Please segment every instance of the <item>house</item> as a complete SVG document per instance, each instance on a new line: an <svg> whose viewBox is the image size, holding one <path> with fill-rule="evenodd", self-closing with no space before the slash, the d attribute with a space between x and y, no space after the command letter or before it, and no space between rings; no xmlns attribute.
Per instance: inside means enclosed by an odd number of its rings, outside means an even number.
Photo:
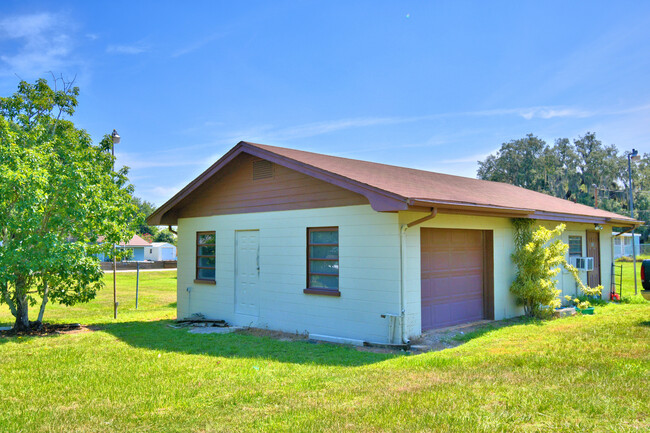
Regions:
<svg viewBox="0 0 650 433"><path fill-rule="evenodd" d="M570 245L570 258L592 257L579 263L593 265L593 270L580 274L592 286L600 284L609 292L612 257L612 227L634 227L641 222L620 215L505 184L246 142L241 142L147 218L150 225L178 225L178 318L197 313L234 324L310 334L312 338L358 344L364 342L404 342L426 330L484 319L502 319L523 314L508 289L517 272L510 258L514 248L512 218L532 218L549 227L566 222L563 240ZM558 287L566 294L576 293L575 282L569 273L558 275Z"/></svg>
<svg viewBox="0 0 650 433"><path fill-rule="evenodd" d="M117 247L117 249L124 250L131 250L131 256L128 260L137 261L145 261L145 247L151 246L149 245L151 244L136 234L127 242L121 242ZM99 256L100 261L111 261L112 259L109 255L101 254ZM101 243L104 237L100 237L99 242Z"/></svg>
<svg viewBox="0 0 650 433"><path fill-rule="evenodd" d="M629 257L633 257L632 233L622 233L621 235L613 237L613 250L614 260L624 256ZM635 232L634 237L634 246L637 256L641 254L641 243L640 245L641 234Z"/></svg>
<svg viewBox="0 0 650 433"><path fill-rule="evenodd" d="M164 242L153 242L149 246L144 248L144 260L161 261L171 261L176 260L176 247L170 243Z"/></svg>

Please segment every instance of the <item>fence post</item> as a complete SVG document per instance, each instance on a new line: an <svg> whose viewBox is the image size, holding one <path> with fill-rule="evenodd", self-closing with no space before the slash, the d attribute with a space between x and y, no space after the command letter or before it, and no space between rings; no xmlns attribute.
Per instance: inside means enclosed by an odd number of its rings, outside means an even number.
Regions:
<svg viewBox="0 0 650 433"><path fill-rule="evenodd" d="M138 309L138 305L139 285L139 262L136 262L136 291L135 308Z"/></svg>

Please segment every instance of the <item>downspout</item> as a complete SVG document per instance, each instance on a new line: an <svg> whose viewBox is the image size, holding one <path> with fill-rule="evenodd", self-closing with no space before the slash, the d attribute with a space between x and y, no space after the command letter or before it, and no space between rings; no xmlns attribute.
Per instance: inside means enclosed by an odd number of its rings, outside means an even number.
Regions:
<svg viewBox="0 0 650 433"><path fill-rule="evenodd" d="M436 217L437 213L437 208L432 208L430 214L424 217L400 226L400 306L400 336L402 344L408 344L409 342L406 329L405 305L406 291L406 273L405 275L406 259L406 230L414 226L422 223Z"/></svg>
<svg viewBox="0 0 650 433"><path fill-rule="evenodd" d="M400 340L402 344L408 344L409 341L406 335L405 312L405 271L404 273L405 265L405 247L406 231L408 227L407 223L400 226L400 295L399 299L400 303L399 305L400 313Z"/></svg>

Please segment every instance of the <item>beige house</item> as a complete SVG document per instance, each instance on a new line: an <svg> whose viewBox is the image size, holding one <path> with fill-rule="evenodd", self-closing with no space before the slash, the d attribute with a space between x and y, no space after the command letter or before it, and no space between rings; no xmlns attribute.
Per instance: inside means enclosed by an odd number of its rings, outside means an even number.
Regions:
<svg viewBox="0 0 650 433"><path fill-rule="evenodd" d="M522 314L508 289L516 273L510 257L514 249L511 218L533 218L550 227L562 222L568 225L562 239L570 245L570 260L583 269L581 277L592 286L602 284L609 292L612 257L612 227L632 227L640 222L622 216L510 185L245 142L241 142L149 217L149 225L178 225L178 318L198 313L234 324L310 334L312 338L360 344L364 342L401 343L430 329L485 319L502 319ZM558 287L567 295L577 290L570 274L559 274Z"/></svg>

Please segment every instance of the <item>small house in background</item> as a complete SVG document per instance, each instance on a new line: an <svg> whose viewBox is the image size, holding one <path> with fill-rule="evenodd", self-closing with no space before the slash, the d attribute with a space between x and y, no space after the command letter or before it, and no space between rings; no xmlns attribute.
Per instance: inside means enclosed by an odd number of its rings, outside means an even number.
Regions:
<svg viewBox="0 0 650 433"><path fill-rule="evenodd" d="M145 248L150 246L151 244L137 235L134 235L127 243L121 242L117 247L118 249L123 250L131 250L132 254L128 260L135 261L145 261ZM102 261L112 261L110 255L101 254L97 257ZM99 242L103 241L103 237L99 237Z"/></svg>
<svg viewBox="0 0 650 433"><path fill-rule="evenodd" d="M623 233L623 234L613 237L613 244L614 260L624 256L628 257L632 257L633 253L632 242L632 233ZM640 244L641 234L635 232L634 237L634 242L636 251L636 255L641 255L641 246Z"/></svg>
<svg viewBox="0 0 650 433"><path fill-rule="evenodd" d="M128 244L123 242L119 244L118 249L122 249L131 250L132 254L130 260L137 261L145 261L145 248L150 246L151 244L137 235L135 235L129 240Z"/></svg>
<svg viewBox="0 0 650 433"><path fill-rule="evenodd" d="M172 261L176 260L176 247L170 243L164 242L152 242L149 246L144 248L144 256L145 260L158 261Z"/></svg>

